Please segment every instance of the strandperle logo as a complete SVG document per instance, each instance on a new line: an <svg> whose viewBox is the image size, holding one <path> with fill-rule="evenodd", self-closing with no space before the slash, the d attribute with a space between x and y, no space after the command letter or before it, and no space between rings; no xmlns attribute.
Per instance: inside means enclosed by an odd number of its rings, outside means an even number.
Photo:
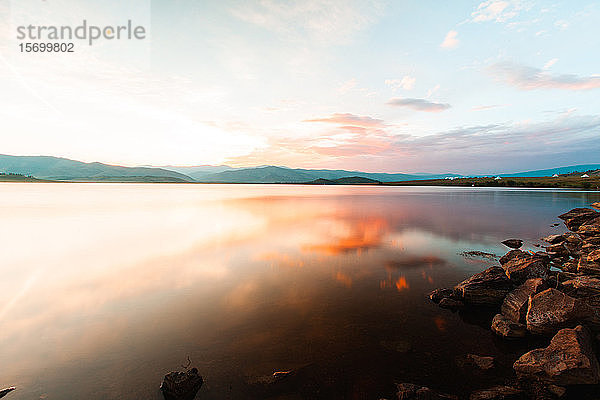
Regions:
<svg viewBox="0 0 600 400"><path fill-rule="evenodd" d="M91 47L95 41L102 40L142 40L146 38L146 30L144 26L136 25L129 19L125 25L110 25L100 26L88 24L88 20L84 19L82 24L74 27L67 25L62 26L44 25L23 25L17 27L17 40L34 40L38 41L53 40L74 40L72 39L86 40Z"/></svg>

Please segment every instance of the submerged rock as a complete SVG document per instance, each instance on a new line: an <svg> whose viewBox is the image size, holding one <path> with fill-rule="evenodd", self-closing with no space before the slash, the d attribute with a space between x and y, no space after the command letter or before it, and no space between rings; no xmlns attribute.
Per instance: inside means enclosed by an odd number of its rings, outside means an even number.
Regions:
<svg viewBox="0 0 600 400"><path fill-rule="evenodd" d="M524 392L521 390L512 387L499 385L501 386L495 386L487 389L479 390L472 392L468 400L517 400L525 398Z"/></svg>
<svg viewBox="0 0 600 400"><path fill-rule="evenodd" d="M591 337L587 329L580 325L573 329L568 328L560 330L553 338L549 346L545 348L532 350L519 358L513 366L517 374L527 378L538 379L558 385L593 384L600 382L600 367L592 348Z"/></svg>
<svg viewBox="0 0 600 400"><path fill-rule="evenodd" d="M417 385L409 383L403 383L399 384L396 384L397 388L397 396L398 400L458 400L457 396L450 395L437 392L427 387Z"/></svg>
<svg viewBox="0 0 600 400"><path fill-rule="evenodd" d="M549 288L541 292L530 298L528 310L526 317L526 324L529 331L536 334L553 335L558 330L566 327L570 327L593 316L593 309L582 301L569 296L553 288Z"/></svg>
<svg viewBox="0 0 600 400"><path fill-rule="evenodd" d="M506 245L507 247L515 249L519 249L523 245L523 241L520 239L509 239L502 241L502 244Z"/></svg>
<svg viewBox="0 0 600 400"><path fill-rule="evenodd" d="M491 327L492 331L501 336L507 338L520 338L525 337L527 333L527 329L525 325L517 322L513 321L502 314L496 314L492 321Z"/></svg>
<svg viewBox="0 0 600 400"><path fill-rule="evenodd" d="M474 275L455 286L454 291L455 296L467 304L480 305L497 305L501 303L513 286L501 267L494 266Z"/></svg>
<svg viewBox="0 0 600 400"><path fill-rule="evenodd" d="M599 212L589 208L575 208L566 213L559 216L559 218L563 220L568 229L572 231L577 231L581 225L596 218L600 217L600 213Z"/></svg>
<svg viewBox="0 0 600 400"><path fill-rule="evenodd" d="M541 278L527 279L524 283L509 293L505 298L501 307L501 313L514 322L524 323L528 307L529 297L538 293L546 288L546 286Z"/></svg>
<svg viewBox="0 0 600 400"><path fill-rule="evenodd" d="M550 268L549 259L545 256L523 252L518 253L520 254L515 254L507 261L502 265L508 277L514 282L519 284L523 283L528 279L538 278L547 279Z"/></svg>
<svg viewBox="0 0 600 400"><path fill-rule="evenodd" d="M193 400L203 383L203 378L198 373L198 371L195 367L185 372L181 372L177 371L168 373L164 378L163 382L160 387L164 397L167 400Z"/></svg>

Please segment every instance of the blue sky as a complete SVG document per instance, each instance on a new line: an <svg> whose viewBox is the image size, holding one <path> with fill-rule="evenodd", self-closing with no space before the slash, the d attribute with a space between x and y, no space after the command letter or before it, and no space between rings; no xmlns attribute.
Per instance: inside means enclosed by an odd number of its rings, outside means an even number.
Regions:
<svg viewBox="0 0 600 400"><path fill-rule="evenodd" d="M132 1L124 5L117 1L12 1L1 5L0 70L3 154L43 154L128 165L178 165L227 164L236 166L273 165L313 168L337 168L392 172L447 172L466 173L509 172L566 165L600 162L600 3L591 1L353 1L349 0L261 1ZM84 18L98 25L118 24L129 19L146 27L149 35L143 42L101 41L91 47L76 41L76 54L31 55L18 52L14 29L20 24L76 24Z"/></svg>

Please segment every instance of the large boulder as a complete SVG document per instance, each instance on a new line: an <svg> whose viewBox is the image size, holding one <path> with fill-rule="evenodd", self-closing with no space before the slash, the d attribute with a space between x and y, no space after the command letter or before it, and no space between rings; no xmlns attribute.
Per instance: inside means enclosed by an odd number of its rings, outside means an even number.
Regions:
<svg viewBox="0 0 600 400"><path fill-rule="evenodd" d="M546 286L541 278L527 279L524 283L509 293L504 300L501 307L501 313L514 322L524 323L528 307L529 297L538 293L546 288Z"/></svg>
<svg viewBox="0 0 600 400"><path fill-rule="evenodd" d="M553 335L560 329L574 326L581 322L589 319L594 316L594 310L587 304L581 300L572 297L556 289L550 288L539 293L534 296L530 297L526 319L527 329L534 334Z"/></svg>
<svg viewBox="0 0 600 400"><path fill-rule="evenodd" d="M480 305L496 305L500 304L513 287L513 285L508 278L501 267L494 266L474 275L455 286L454 291L455 296L467 304Z"/></svg>
<svg viewBox="0 0 600 400"><path fill-rule="evenodd" d="M582 300L591 306L600 309L600 278L589 276L578 276L562 283L563 291L571 296Z"/></svg>
<svg viewBox="0 0 600 400"><path fill-rule="evenodd" d="M596 384L600 382L600 367L593 351L591 335L587 329L580 325L573 329L568 328L560 330L553 338L549 346L545 348L532 350L519 358L513 366L518 375L529 378L537 379L558 385L589 384Z"/></svg>
<svg viewBox="0 0 600 400"><path fill-rule="evenodd" d="M600 213L599 212L589 208L575 208L566 213L559 216L559 218L563 220L568 229L572 231L577 231L581 225L596 218L600 217Z"/></svg>
<svg viewBox="0 0 600 400"><path fill-rule="evenodd" d="M565 239L563 235L559 234L552 234L541 239L544 241L551 244L555 244L560 243L565 241Z"/></svg>
<svg viewBox="0 0 600 400"><path fill-rule="evenodd" d="M525 337L527 333L527 329L525 325L517 322L513 321L502 314L496 314L492 321L491 328L493 332L500 336L507 338L521 338Z"/></svg>
<svg viewBox="0 0 600 400"><path fill-rule="evenodd" d="M165 376L160 388L164 396L165 400L193 400L203 383L203 378L198 374L198 370L196 368L192 368L184 372L177 371L171 372Z"/></svg>
<svg viewBox="0 0 600 400"><path fill-rule="evenodd" d="M511 250L499 259L500 264L503 265L514 258L527 254L526 252L516 249L518 250Z"/></svg>
<svg viewBox="0 0 600 400"><path fill-rule="evenodd" d="M397 396L398 400L456 400L459 398L456 396L450 395L437 392L427 387L417 385L409 383L402 383L400 384L396 384L397 388Z"/></svg>
<svg viewBox="0 0 600 400"><path fill-rule="evenodd" d="M596 249L586 254L582 254L579 259L577 270L579 273L595 275L600 275L600 249Z"/></svg>
<svg viewBox="0 0 600 400"><path fill-rule="evenodd" d="M499 385L501 386L495 386L487 389L479 390L472 392L468 400L514 400L525 399L525 393L521 390L512 387Z"/></svg>
<svg viewBox="0 0 600 400"><path fill-rule="evenodd" d="M529 279L538 278L547 279L550 269L549 258L546 257L539 254L534 254L523 252L514 255L502 265L506 274L510 279L512 281L518 284L522 284Z"/></svg>

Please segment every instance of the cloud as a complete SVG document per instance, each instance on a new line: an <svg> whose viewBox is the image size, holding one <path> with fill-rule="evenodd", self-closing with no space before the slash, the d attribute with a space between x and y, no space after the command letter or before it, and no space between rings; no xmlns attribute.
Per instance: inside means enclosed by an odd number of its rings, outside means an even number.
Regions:
<svg viewBox="0 0 600 400"><path fill-rule="evenodd" d="M508 1L488 0L480 3L475 11L471 14L473 22L485 22L487 21L504 22L518 15L520 7L518 2Z"/></svg>
<svg viewBox="0 0 600 400"><path fill-rule="evenodd" d="M335 113L329 117L309 119L303 122L321 122L332 123L340 125L346 125L371 128L374 127L382 127L385 125L383 120L373 118L369 116L360 116L349 113Z"/></svg>
<svg viewBox="0 0 600 400"><path fill-rule="evenodd" d="M440 47L448 49L454 48L458 46L459 42L457 38L458 32L453 30L450 30L445 37L443 41L440 45Z"/></svg>
<svg viewBox="0 0 600 400"><path fill-rule="evenodd" d="M600 88L600 76L595 76L581 77L576 75L570 74L552 75L540 69L506 62L493 64L490 68L490 72L498 78L522 90L547 89L580 90L586 90Z"/></svg>
<svg viewBox="0 0 600 400"><path fill-rule="evenodd" d="M506 106L506 104L497 104L495 105L485 105L475 106L471 108L471 111L480 111L492 109Z"/></svg>
<svg viewBox="0 0 600 400"><path fill-rule="evenodd" d="M550 60L543 66L544 71L548 69L555 64L558 60L558 58L554 58Z"/></svg>
<svg viewBox="0 0 600 400"><path fill-rule="evenodd" d="M424 99L410 98L395 98L390 100L387 104L395 106L408 107L418 111L431 112L440 112L445 110L451 107L450 104L430 102L430 101Z"/></svg>
<svg viewBox="0 0 600 400"><path fill-rule="evenodd" d="M299 40L307 38L315 42L329 44L349 41L358 31L364 29L375 21L381 13L382 6L378 0L363 1L355 0L348 1L342 0L321 1L317 0L298 0L282 2L274 0L263 0L259 2L244 3L238 7L231 9L231 13L241 20L281 34L295 40Z"/></svg>
<svg viewBox="0 0 600 400"><path fill-rule="evenodd" d="M401 88L405 90L409 90L413 89L416 82L416 78L407 75L400 79L389 79L385 80L385 84L392 87L394 90L397 89Z"/></svg>

